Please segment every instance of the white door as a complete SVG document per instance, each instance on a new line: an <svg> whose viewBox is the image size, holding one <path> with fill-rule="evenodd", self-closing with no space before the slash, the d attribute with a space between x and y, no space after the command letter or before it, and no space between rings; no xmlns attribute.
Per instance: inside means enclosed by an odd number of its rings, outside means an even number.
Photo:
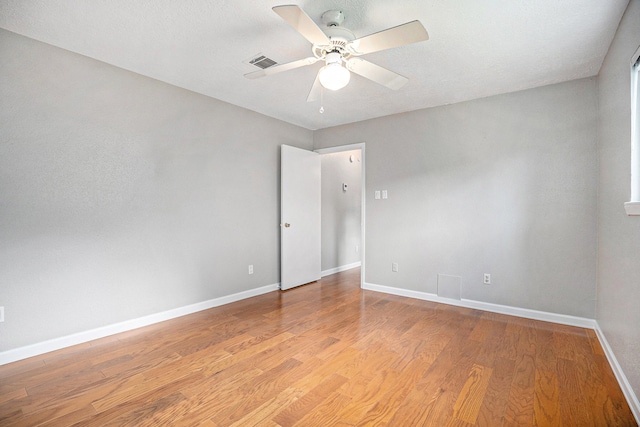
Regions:
<svg viewBox="0 0 640 427"><path fill-rule="evenodd" d="M317 153L285 145L281 145L281 289L284 290L321 279L321 156Z"/></svg>

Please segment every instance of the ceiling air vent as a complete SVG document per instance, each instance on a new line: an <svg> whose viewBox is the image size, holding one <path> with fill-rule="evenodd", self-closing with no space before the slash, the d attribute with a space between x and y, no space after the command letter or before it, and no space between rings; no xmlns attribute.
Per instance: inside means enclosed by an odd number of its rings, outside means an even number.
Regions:
<svg viewBox="0 0 640 427"><path fill-rule="evenodd" d="M258 67L262 69L265 69L277 64L277 62L271 59L264 56L265 55L260 55L250 60L249 63Z"/></svg>

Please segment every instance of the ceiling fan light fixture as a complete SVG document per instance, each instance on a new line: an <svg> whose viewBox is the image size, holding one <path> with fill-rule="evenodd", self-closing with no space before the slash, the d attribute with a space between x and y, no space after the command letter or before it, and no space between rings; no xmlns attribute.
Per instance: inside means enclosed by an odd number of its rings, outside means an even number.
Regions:
<svg viewBox="0 0 640 427"><path fill-rule="evenodd" d="M350 72L342 64L342 59L338 53L332 52L327 55L327 64L320 69L318 77L320 82L324 88L335 91L343 88L350 82Z"/></svg>
<svg viewBox="0 0 640 427"><path fill-rule="evenodd" d="M253 79L313 64L324 59L326 65L319 70L306 102L311 102L322 96L323 88L335 91L343 88L349 83L351 72L391 89L396 90L406 84L408 78L357 57L367 54L428 40L428 33L422 24L417 20L412 21L358 38L349 30L341 26L344 20L344 14L339 10L329 10L322 15L322 22L327 26L323 30L296 4L273 6L273 11L295 30L312 44L312 57L270 67L245 74L246 78Z"/></svg>

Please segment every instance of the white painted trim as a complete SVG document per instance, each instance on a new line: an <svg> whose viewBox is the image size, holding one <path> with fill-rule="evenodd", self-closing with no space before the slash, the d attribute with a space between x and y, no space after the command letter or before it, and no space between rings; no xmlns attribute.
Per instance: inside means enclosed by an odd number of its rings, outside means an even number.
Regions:
<svg viewBox="0 0 640 427"><path fill-rule="evenodd" d="M142 317L58 338L6 351L0 353L0 365L2 365L82 343L157 323L241 300L271 292L279 289L279 283L269 285L189 305Z"/></svg>
<svg viewBox="0 0 640 427"><path fill-rule="evenodd" d="M347 151L351 151L360 149L364 149L365 143L355 143L353 144L343 145L324 148L315 149L314 151L320 154L328 154Z"/></svg>
<svg viewBox="0 0 640 427"><path fill-rule="evenodd" d="M567 315L502 305L467 299L458 300L441 297L435 294L391 287L366 283L364 289L424 300L440 303L492 312L526 318L579 327L594 329L596 324L595 320L591 319Z"/></svg>
<svg viewBox="0 0 640 427"><path fill-rule="evenodd" d="M360 261L353 263L326 270L322 271L321 273L321 277L324 277L330 275L348 270L362 266Z"/></svg>
<svg viewBox="0 0 640 427"><path fill-rule="evenodd" d="M636 216L640 215L640 202L625 202L624 205L626 213L629 216Z"/></svg>
<svg viewBox="0 0 640 427"><path fill-rule="evenodd" d="M640 425L640 402L634 392L615 355L597 321L595 323L595 332L602 346L604 352L624 395L635 418L637 423Z"/></svg>
<svg viewBox="0 0 640 427"><path fill-rule="evenodd" d="M624 205L627 215L640 215L640 66L638 62L640 59L640 48L639 46L631 58L630 65L630 70L631 118L631 153L631 187L630 201Z"/></svg>
<svg viewBox="0 0 640 427"><path fill-rule="evenodd" d="M463 299L462 300L466 307L473 308L498 313L520 317L543 321L585 328L593 329L596 323L594 319L580 317L556 313L547 312L523 308L496 304L486 302Z"/></svg>

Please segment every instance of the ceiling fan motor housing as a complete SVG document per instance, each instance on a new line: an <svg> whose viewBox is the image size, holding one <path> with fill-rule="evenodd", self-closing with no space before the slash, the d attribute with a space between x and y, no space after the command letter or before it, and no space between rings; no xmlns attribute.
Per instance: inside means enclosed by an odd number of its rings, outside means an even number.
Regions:
<svg viewBox="0 0 640 427"><path fill-rule="evenodd" d="M343 27L333 26L324 28L324 32L329 39L330 45L314 45L312 50L315 56L321 59L325 57L325 55L331 52L339 52L345 59L350 55L350 51L348 48L349 43L356 39L355 35L349 30Z"/></svg>
<svg viewBox="0 0 640 427"><path fill-rule="evenodd" d="M340 26L344 21L344 13L339 10L330 10L323 13L321 19L324 24L329 27L336 26Z"/></svg>

